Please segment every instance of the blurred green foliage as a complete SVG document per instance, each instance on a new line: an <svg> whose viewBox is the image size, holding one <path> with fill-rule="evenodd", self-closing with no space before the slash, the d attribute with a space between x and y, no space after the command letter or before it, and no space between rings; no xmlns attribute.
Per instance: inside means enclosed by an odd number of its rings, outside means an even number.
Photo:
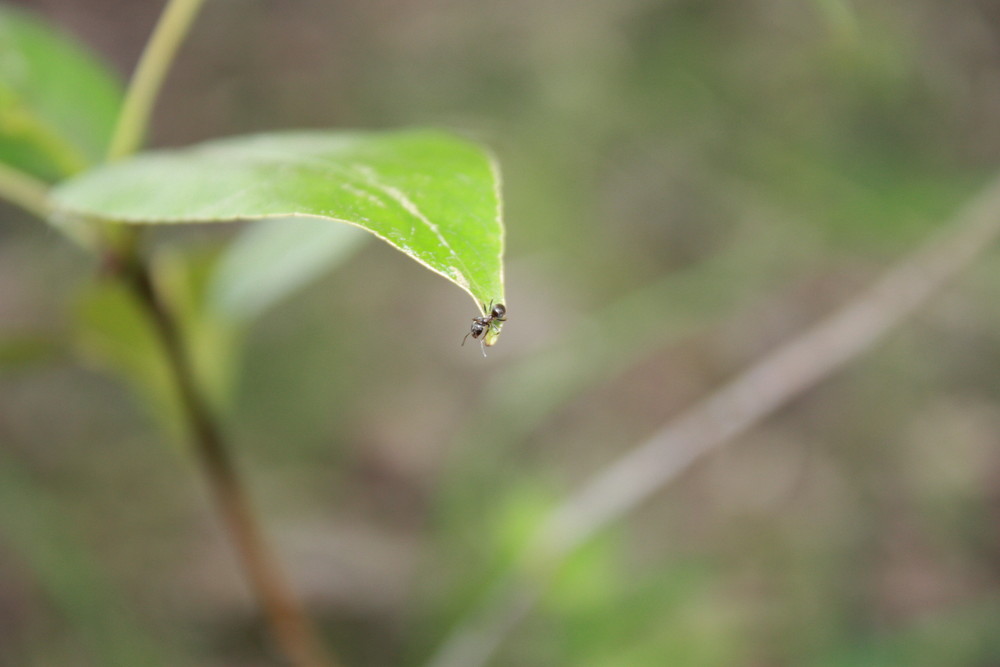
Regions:
<svg viewBox="0 0 1000 667"><path fill-rule="evenodd" d="M121 100L120 84L90 52L67 36L52 33L51 28L33 16L6 5L0 8L0 155L4 164L11 165L50 182L74 173L99 160L106 149Z"/></svg>
<svg viewBox="0 0 1000 667"><path fill-rule="evenodd" d="M457 346L472 314L465 299L374 243L265 317L241 344L197 333L233 385L228 424L267 520L306 599L350 665L420 665L500 578L557 499L721 381L852 294L880 269L938 227L997 167L1000 16L990 3L895 0L880 3L723 1L332 3L310 0L289 8L265 3L211 3L180 62L157 117L156 144L185 144L212 136L299 126L451 125L495 145L505 174L510 325L487 361ZM998 405L1000 265L991 257L874 353L803 397L572 556L534 611L505 641L494 665L756 665L981 667L999 662L1000 572ZM0 664L122 664L148 664L138 650L173 664L270 664L257 620L182 459L161 453L161 436L116 384L70 360L67 308L95 269L7 210L0 225L0 484L0 647ZM146 32L157 7L110 12L111 2L46 3L49 17L86 37L124 70L135 59L126 36ZM181 302L207 280L200 257L214 257L223 231L163 234L165 271ZM125 314L85 297L80 307L108 327ZM90 622L114 622L128 608L121 633L91 631Z"/></svg>

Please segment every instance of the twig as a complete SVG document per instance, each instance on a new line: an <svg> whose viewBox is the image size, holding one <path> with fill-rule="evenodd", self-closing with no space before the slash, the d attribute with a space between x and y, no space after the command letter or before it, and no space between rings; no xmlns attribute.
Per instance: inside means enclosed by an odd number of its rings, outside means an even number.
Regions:
<svg viewBox="0 0 1000 667"><path fill-rule="evenodd" d="M146 266L137 262L127 269L126 278L134 294L149 316L164 348L179 394L194 444L223 519L239 553L243 566L264 611L274 638L294 664L301 667L321 667L334 664L327 656L308 619L277 566L276 561L262 537L247 496L230 458L222 435L205 399L200 392L178 328L173 318L158 297Z"/></svg>
<svg viewBox="0 0 1000 667"><path fill-rule="evenodd" d="M507 578L500 582L475 614L452 634L429 663L433 667L477 667L486 664L508 633L524 618L557 568L576 548L603 528L622 517L679 476L698 459L744 433L793 398L867 350L970 263L1000 235L1000 179L988 187L946 226L944 232L890 269L867 291L772 353L678 417L596 476L552 511Z"/></svg>

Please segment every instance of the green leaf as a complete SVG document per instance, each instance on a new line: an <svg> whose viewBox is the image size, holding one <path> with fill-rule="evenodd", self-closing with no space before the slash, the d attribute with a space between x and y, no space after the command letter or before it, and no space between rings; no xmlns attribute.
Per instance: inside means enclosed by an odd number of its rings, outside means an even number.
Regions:
<svg viewBox="0 0 1000 667"><path fill-rule="evenodd" d="M122 97L121 87L115 75L87 49L28 13L3 6L0 10L0 162L48 181L55 181L80 171L102 159L116 120Z"/></svg>
<svg viewBox="0 0 1000 667"><path fill-rule="evenodd" d="M81 291L76 310L76 342L80 356L96 368L118 374L140 396L151 417L158 421L168 435L180 443L184 440L185 431L182 404L170 365L158 335L141 306L120 281L101 281L90 285ZM215 411L223 415L230 409L243 347L242 329L238 322L220 319L206 307L207 290L215 265L214 254L190 252L157 252L150 266L158 293L176 319L199 386Z"/></svg>
<svg viewBox="0 0 1000 667"><path fill-rule="evenodd" d="M503 238L497 170L489 155L475 144L432 129L392 132L292 132L230 138L179 150L148 152L123 161L95 168L55 188L52 201L67 216L142 224L216 222L248 219L305 216L343 222L366 229L467 291L481 306L503 302L502 265Z"/></svg>
<svg viewBox="0 0 1000 667"><path fill-rule="evenodd" d="M101 370L112 370L128 382L136 394L144 398L143 402L151 417L156 420L173 439L180 442L184 434L182 405L171 375L171 369L149 320L129 292L120 282L103 281L90 284L81 292L76 311L77 352L85 362Z"/></svg>
<svg viewBox="0 0 1000 667"><path fill-rule="evenodd" d="M208 287L207 309L218 316L238 322L250 321L295 290L353 254L371 236L350 225L332 225L324 220L313 218L286 218L257 221L230 244L219 260Z"/></svg>

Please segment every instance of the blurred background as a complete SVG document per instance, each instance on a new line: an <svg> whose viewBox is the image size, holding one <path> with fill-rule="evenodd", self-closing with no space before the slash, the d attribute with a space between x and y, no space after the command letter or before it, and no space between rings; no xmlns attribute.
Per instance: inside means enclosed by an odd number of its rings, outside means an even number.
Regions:
<svg viewBox="0 0 1000 667"><path fill-rule="evenodd" d="M717 0L343 1L215 0L208 2L175 64L154 117L151 146L179 146L218 136L288 128L440 126L489 144L502 164L507 228L507 326L487 360L462 340L476 307L459 290L382 243L371 242L261 318L247 336L227 427L263 521L297 587L347 666L421 665L476 607L554 504L715 387L853 295L946 222L996 173L1000 152L1000 5L988 0ZM573 554L537 606L504 641L492 664L526 666L1000 666L1000 259L992 252L877 347L693 469ZM275 665L273 649L193 463L122 380L80 353L81 296L95 279L96 265L45 226L4 204L0 222L0 665ZM163 4L123 0L17 1L79 38L127 78ZM232 230L154 234L168 253L204 252Z"/></svg>

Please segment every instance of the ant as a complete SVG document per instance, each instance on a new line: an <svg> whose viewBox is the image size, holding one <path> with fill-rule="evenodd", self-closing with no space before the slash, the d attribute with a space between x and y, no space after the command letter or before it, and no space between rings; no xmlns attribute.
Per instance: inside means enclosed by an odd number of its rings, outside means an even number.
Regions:
<svg viewBox="0 0 1000 667"><path fill-rule="evenodd" d="M485 350L485 334L492 329L492 330L499 334L500 329L497 322L505 322L506 309L504 305L499 303L495 305L491 301L488 307L483 309L489 311L489 315L482 317L477 317L473 318L470 331L463 339L462 346L470 335L475 339L480 339L482 336L481 344L483 356L487 356Z"/></svg>

